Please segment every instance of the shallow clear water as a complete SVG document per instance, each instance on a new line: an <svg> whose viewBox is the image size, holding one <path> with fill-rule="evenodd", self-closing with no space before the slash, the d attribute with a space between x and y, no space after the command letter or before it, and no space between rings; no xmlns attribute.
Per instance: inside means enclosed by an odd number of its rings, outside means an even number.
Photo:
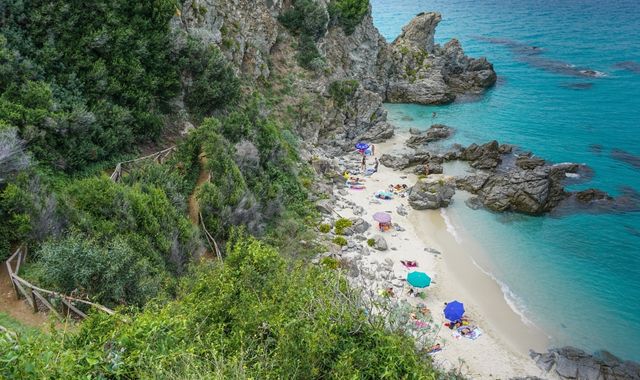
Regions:
<svg viewBox="0 0 640 380"><path fill-rule="evenodd" d="M617 68L616 64L625 61L640 62L640 1L605 1L447 0L428 1L408 0L372 0L374 22L387 40L393 40L406 22L421 11L438 11L444 16L435 36L440 44L457 37L469 55L487 57L494 65L499 77L498 85L479 99L443 106L387 105L390 122L401 128L425 128L435 122L451 125L458 130L453 141L466 144L496 139L502 143L515 144L553 162L584 162L596 170L593 180L576 188L597 187L617 195L625 185L640 190L640 168L611 158L611 150L617 148L640 156L640 74ZM606 349L623 358L640 361L640 213L597 215L580 214L563 217L530 217L470 210L463 202L456 202L447 210L465 231L480 242L492 260L492 271L511 291L511 296L528 317L551 334L555 345L572 344L591 351ZM589 69L604 73L604 77L593 78L571 75L576 69ZM543 49L532 55L531 45ZM499 44L486 38L501 39Z"/></svg>

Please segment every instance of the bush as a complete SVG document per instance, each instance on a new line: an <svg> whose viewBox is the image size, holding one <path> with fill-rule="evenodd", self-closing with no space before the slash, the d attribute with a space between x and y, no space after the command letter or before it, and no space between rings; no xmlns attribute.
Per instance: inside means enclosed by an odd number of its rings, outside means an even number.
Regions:
<svg viewBox="0 0 640 380"><path fill-rule="evenodd" d="M348 243L347 239L342 236L337 236L333 239L333 243L334 243L340 246L346 246Z"/></svg>
<svg viewBox="0 0 640 380"><path fill-rule="evenodd" d="M375 239L371 238L370 237L367 241L367 245L370 247L376 246L375 245Z"/></svg>
<svg viewBox="0 0 640 380"><path fill-rule="evenodd" d="M351 220L345 218L341 218L336 221L335 226L335 233L338 235L343 235L345 231L345 229L352 226L353 224Z"/></svg>
<svg viewBox="0 0 640 380"><path fill-rule="evenodd" d="M66 294L73 294L80 297L90 296L93 300L111 307L124 303L142 305L157 294L164 274L153 268L149 261L142 253L131 248L124 238L118 237L104 245L82 234L73 234L61 240L53 240L44 244L38 252L39 260L34 269L42 286L55 289Z"/></svg>
<svg viewBox="0 0 640 380"><path fill-rule="evenodd" d="M330 224L322 223L324 224L320 224L318 228L321 233L327 233L331 230L331 226Z"/></svg>
<svg viewBox="0 0 640 380"><path fill-rule="evenodd" d="M291 8L282 13L278 19L290 32L310 37L314 41L316 41L325 34L327 22L329 21L326 13L322 7L316 2L312 0L294 0Z"/></svg>
<svg viewBox="0 0 640 380"><path fill-rule="evenodd" d="M325 257L321 259L320 263L326 267L333 270L338 269L340 265L340 261L335 258L331 257Z"/></svg>
<svg viewBox="0 0 640 380"><path fill-rule="evenodd" d="M352 291L339 273L319 266L307 266L287 262L272 248L253 239L234 235L227 249L229 255L224 263L203 264L195 268L192 276L184 280L178 298L174 301L153 303L140 312L129 316L94 314L77 329L60 334L39 334L35 337L0 335L0 362L9 363L0 367L1 378L180 378L329 379L436 379L440 375L416 352L413 342L407 337L384 330L382 321L364 313L356 292Z"/></svg>
<svg viewBox="0 0 640 380"><path fill-rule="evenodd" d="M369 4L369 0L331 0L328 7L329 12L332 20L341 26L345 32L346 36L352 34L357 26L361 23L368 10Z"/></svg>
<svg viewBox="0 0 640 380"><path fill-rule="evenodd" d="M329 87L329 93L330 95L337 105L341 107L345 105L345 103L353 97L358 88L359 84L358 80L338 80L331 83Z"/></svg>
<svg viewBox="0 0 640 380"><path fill-rule="evenodd" d="M320 70L324 65L324 60L317 48L316 41L325 34L327 29L328 17L323 7L313 0L294 0L291 8L284 12L278 19L290 32L299 36L298 43L298 50L297 59L300 66L312 70Z"/></svg>
<svg viewBox="0 0 640 380"><path fill-rule="evenodd" d="M310 36L306 35L301 35L298 47L298 52L296 56L299 64L304 68L314 70L317 65L318 67L318 60L323 61L323 59L314 41Z"/></svg>
<svg viewBox="0 0 640 380"><path fill-rule="evenodd" d="M176 43L176 32L172 31L170 23L176 12L176 1L156 0L139 3L122 0L105 2L89 7L71 6L66 0L47 1L10 2L0 8L3 15L0 25L0 129L11 127L18 130L21 139L29 142L29 149L37 159L59 169L74 173L89 164L106 160L123 151L130 151L136 143L156 139L163 132L165 115L172 110L170 104L181 91L181 77L189 78L184 89L186 104L195 113L205 116L239 98L239 84L231 69L217 49L188 38L186 44Z"/></svg>
<svg viewBox="0 0 640 380"><path fill-rule="evenodd" d="M208 46L203 42L189 37L181 62L182 69L194 79L185 87L185 100L191 111L197 115L208 116L215 110L234 103L240 97L240 84L231 67L215 45Z"/></svg>

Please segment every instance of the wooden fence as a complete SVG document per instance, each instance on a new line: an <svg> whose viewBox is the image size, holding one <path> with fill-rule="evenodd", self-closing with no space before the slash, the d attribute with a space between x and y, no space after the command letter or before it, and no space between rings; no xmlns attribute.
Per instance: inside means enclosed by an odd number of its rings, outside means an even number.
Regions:
<svg viewBox="0 0 640 380"><path fill-rule="evenodd" d="M141 164L146 161L153 161L158 163L162 163L175 151L176 147L174 146L168 148L151 154L146 156L131 160L118 163L110 177L114 182L118 182L122 177L130 168L135 166Z"/></svg>
<svg viewBox="0 0 640 380"><path fill-rule="evenodd" d="M6 268L14 289L17 299L24 297L29 305L32 307L34 312L43 311L51 312L61 320L67 317L75 319L83 319L88 316L79 308L89 309L93 308L108 314L114 314L114 311L101 305L48 290L35 286L19 276L20 267L26 259L27 249L23 243L6 262Z"/></svg>

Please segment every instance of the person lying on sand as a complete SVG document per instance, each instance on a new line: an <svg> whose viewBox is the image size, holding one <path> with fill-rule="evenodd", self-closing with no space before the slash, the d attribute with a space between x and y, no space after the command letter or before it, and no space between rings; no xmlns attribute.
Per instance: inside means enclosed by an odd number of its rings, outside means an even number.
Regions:
<svg viewBox="0 0 640 380"><path fill-rule="evenodd" d="M427 352L427 354L433 354L442 350L441 344L439 343L436 344L432 346L431 346Z"/></svg>

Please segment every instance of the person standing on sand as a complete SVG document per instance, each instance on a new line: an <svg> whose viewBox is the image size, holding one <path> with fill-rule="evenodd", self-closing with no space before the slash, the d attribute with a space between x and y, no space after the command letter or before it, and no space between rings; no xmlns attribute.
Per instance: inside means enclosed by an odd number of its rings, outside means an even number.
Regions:
<svg viewBox="0 0 640 380"><path fill-rule="evenodd" d="M371 144L371 148L372 156L375 156L375 145L373 144Z"/></svg>
<svg viewBox="0 0 640 380"><path fill-rule="evenodd" d="M361 167L361 171L364 172L365 172L366 168L366 157L364 154L362 157Z"/></svg>
<svg viewBox="0 0 640 380"><path fill-rule="evenodd" d="M377 172L378 171L379 161L376 156L375 161L374 168L374 172Z"/></svg>

